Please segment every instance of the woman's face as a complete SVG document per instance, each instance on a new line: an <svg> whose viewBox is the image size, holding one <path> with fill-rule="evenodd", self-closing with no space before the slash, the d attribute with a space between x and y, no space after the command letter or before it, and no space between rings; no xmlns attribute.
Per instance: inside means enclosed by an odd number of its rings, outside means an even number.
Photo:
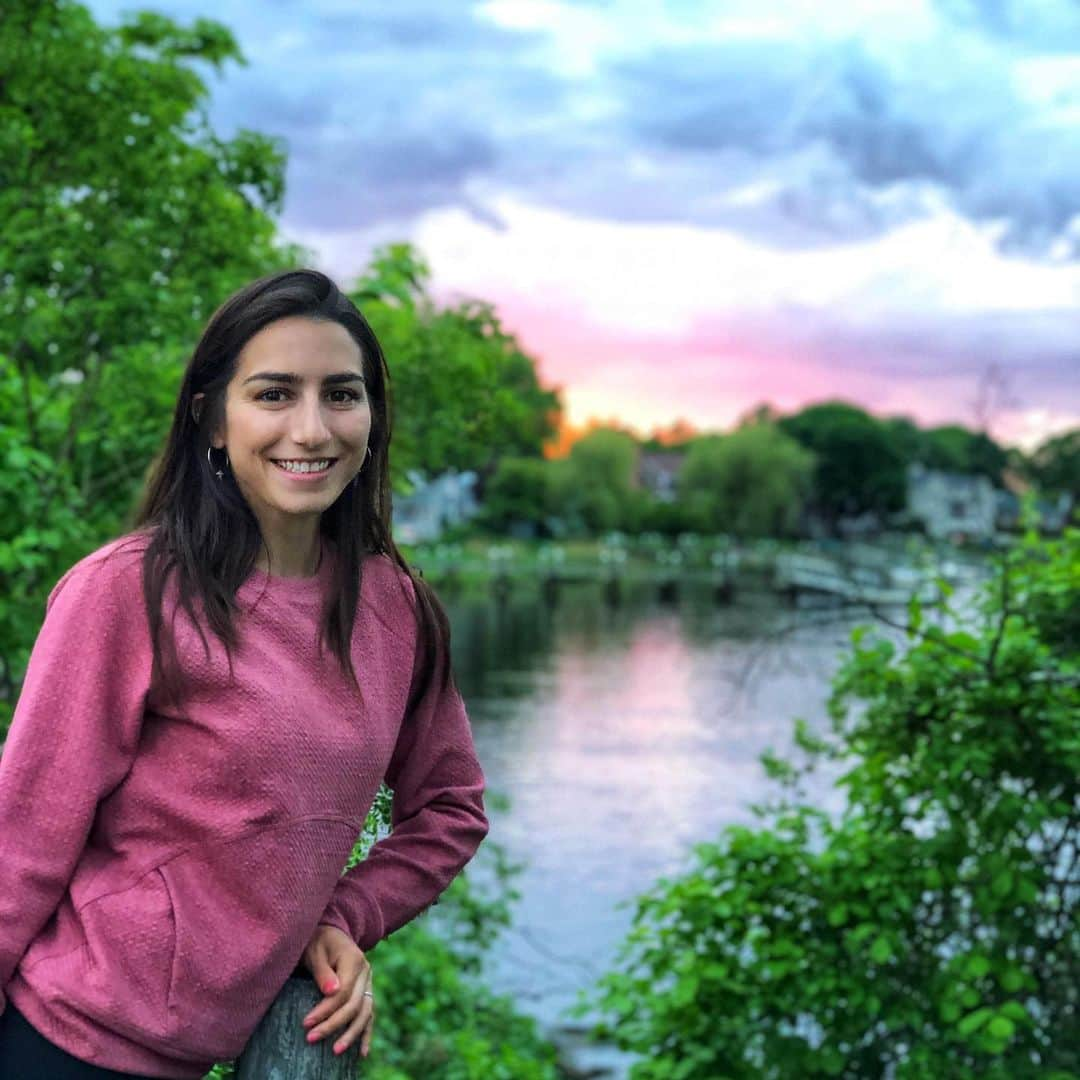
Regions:
<svg viewBox="0 0 1080 1080"><path fill-rule="evenodd" d="M214 435L213 446L227 450L236 482L266 534L278 525L295 523L295 515L319 517L334 502L363 466L371 424L371 414L364 383L361 349L341 324L291 315L265 327L248 341L239 356L237 370L226 389L225 430ZM316 472L287 471L286 464L315 462Z"/></svg>

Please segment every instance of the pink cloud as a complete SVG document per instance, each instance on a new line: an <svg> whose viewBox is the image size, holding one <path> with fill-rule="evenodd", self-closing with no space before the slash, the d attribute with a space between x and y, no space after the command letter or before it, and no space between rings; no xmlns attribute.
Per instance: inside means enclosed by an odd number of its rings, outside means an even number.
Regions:
<svg viewBox="0 0 1080 1080"><path fill-rule="evenodd" d="M752 406L768 401L786 413L823 399L847 399L878 415L907 415L924 427L953 422L975 426L973 406L981 368L967 361L909 350L891 357L887 344L862 348L824 336L812 341L791 340L790 328L780 316L750 324L746 320L700 323L685 335L619 333L596 327L579 312L544 307L515 295L497 303L504 324L537 360L540 377L546 386L561 386L570 421L578 425L591 417L617 418L643 432L683 417L704 430L725 430ZM1033 380L1022 385L1019 402L996 416L993 431L999 439L1030 444L1080 422L1080 405Z"/></svg>

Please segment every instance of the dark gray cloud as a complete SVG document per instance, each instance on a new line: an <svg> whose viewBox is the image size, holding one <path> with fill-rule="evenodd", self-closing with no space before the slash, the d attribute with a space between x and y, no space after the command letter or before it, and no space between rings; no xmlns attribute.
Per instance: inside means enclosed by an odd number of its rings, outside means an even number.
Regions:
<svg viewBox="0 0 1080 1080"><path fill-rule="evenodd" d="M891 62L857 43L809 47L793 39L668 48L617 66L613 71L624 105L624 122L631 137L663 152L724 155L739 151L755 156L762 175L771 175L777 162L796 164L800 154L813 166L812 148L820 152L815 168L790 171L771 204L778 235L785 218L804 229L818 220L823 238L836 239L836 222L847 218L852 239L892 225L919 211L920 199L899 197L883 208L876 194L905 185L934 185L964 214L978 220L1005 223L1004 245L1043 252L1061 235L1080 208L1080 135L1076 127L1020 95L999 52L978 41ZM836 208L844 206L858 211L837 217Z"/></svg>
<svg viewBox="0 0 1080 1080"><path fill-rule="evenodd" d="M349 140L330 146L320 143L312 154L298 157L290 172L289 205L296 208L291 220L318 228L353 228L370 226L385 221L406 221L432 206L463 204L466 198L464 186L471 174L491 168L495 149L488 140L467 131L446 130L430 135L388 134L367 141Z"/></svg>

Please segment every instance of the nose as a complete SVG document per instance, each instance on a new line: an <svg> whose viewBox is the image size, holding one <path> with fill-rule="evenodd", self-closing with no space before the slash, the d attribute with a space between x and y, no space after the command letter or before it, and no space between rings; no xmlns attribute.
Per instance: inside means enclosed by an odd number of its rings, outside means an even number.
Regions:
<svg viewBox="0 0 1080 1080"><path fill-rule="evenodd" d="M330 440L331 434L324 417L321 403L317 396L306 396L292 414L294 420L292 438L298 445L318 449Z"/></svg>

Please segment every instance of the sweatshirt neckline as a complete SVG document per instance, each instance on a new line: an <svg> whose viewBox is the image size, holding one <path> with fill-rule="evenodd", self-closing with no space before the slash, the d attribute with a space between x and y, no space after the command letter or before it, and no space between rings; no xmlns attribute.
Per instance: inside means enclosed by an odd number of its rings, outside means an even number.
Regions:
<svg viewBox="0 0 1080 1080"><path fill-rule="evenodd" d="M314 598L321 597L327 584L333 575L334 547L324 535L321 539L321 553L319 567L315 575L308 577L286 577L269 574L257 568L253 568L249 575L238 589L238 594L265 595L287 598Z"/></svg>

